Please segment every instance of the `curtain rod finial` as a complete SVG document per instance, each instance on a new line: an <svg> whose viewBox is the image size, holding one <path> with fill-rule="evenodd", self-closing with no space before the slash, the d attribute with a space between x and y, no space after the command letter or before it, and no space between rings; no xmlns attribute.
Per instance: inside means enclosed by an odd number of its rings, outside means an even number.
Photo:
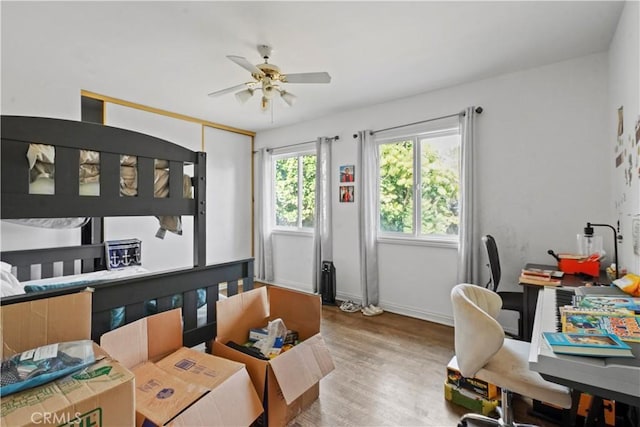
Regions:
<svg viewBox="0 0 640 427"><path fill-rule="evenodd" d="M477 114L481 114L483 112L483 108L481 107L477 107L475 110L475 111Z"/></svg>
<svg viewBox="0 0 640 427"><path fill-rule="evenodd" d="M358 134L354 133L353 136L354 140L356 138L358 138Z"/></svg>

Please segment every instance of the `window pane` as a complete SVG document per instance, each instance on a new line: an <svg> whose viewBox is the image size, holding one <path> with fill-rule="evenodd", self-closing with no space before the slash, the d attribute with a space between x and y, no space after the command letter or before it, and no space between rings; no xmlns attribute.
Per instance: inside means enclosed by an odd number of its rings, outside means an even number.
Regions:
<svg viewBox="0 0 640 427"><path fill-rule="evenodd" d="M290 157L276 160L274 173L275 181L275 193L276 225L281 226L297 226L298 222L298 157Z"/></svg>
<svg viewBox="0 0 640 427"><path fill-rule="evenodd" d="M413 225L413 144L411 140L397 142L380 145L380 227L382 232L393 232L412 233Z"/></svg>
<svg viewBox="0 0 640 427"><path fill-rule="evenodd" d="M459 134L421 139L421 234L458 235L458 228L459 187L460 169L460 139Z"/></svg>
<svg viewBox="0 0 640 427"><path fill-rule="evenodd" d="M316 155L306 155L302 157L303 167L303 179L302 184L303 188L302 207L302 227L314 227L315 207L315 196L316 174Z"/></svg>

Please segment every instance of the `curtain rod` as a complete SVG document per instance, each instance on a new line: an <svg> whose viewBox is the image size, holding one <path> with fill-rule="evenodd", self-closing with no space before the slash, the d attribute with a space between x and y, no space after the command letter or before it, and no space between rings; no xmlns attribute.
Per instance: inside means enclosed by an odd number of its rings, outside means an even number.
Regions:
<svg viewBox="0 0 640 427"><path fill-rule="evenodd" d="M308 141L291 144L281 146L272 148L266 148L266 151L272 151L278 149L291 147L299 145L314 143L318 140L311 140L313 141ZM337 136L332 137L328 137L328 139L339 140L339 136L335 135Z"/></svg>
<svg viewBox="0 0 640 427"><path fill-rule="evenodd" d="M370 134L373 135L380 132L396 129L400 128L429 122L443 119L457 116L461 115L465 115L465 111L461 111L461 112L438 117L420 121L402 125L371 131ZM483 109L482 107L476 107L475 112L479 114L482 113ZM354 135L355 138L358 135Z"/></svg>

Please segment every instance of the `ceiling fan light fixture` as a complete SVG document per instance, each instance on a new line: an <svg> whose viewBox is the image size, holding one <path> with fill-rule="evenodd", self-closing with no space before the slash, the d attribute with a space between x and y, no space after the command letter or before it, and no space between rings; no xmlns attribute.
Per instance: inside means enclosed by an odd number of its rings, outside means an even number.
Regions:
<svg viewBox="0 0 640 427"><path fill-rule="evenodd" d="M282 84L288 83L297 84L325 84L331 82L331 77L328 72L317 72L286 74L276 65L269 62L273 48L268 45L257 45L258 51L263 59L263 63L255 65L244 57L233 55L227 55L227 58L250 73L252 80L245 83L209 93L212 98L234 92L238 102L245 104L253 95L256 90L262 91L260 104L262 111L273 111L274 105L270 103L275 97L279 97L289 106L293 106L296 101L297 97L281 88Z"/></svg>
<svg viewBox="0 0 640 427"><path fill-rule="evenodd" d="M287 105L292 106L296 102L297 98L295 95L284 90L283 89L280 93L281 98L285 101Z"/></svg>
<svg viewBox="0 0 640 427"><path fill-rule="evenodd" d="M269 100L267 97L263 96L261 99L261 107L262 111L267 111L269 107Z"/></svg>
<svg viewBox="0 0 640 427"><path fill-rule="evenodd" d="M253 95L254 91L253 89L246 89L244 90L236 93L235 96L238 101L242 104L246 103Z"/></svg>

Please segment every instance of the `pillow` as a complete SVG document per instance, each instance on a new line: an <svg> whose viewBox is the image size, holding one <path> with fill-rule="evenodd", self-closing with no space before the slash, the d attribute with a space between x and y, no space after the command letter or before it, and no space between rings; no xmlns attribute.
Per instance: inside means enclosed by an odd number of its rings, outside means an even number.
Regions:
<svg viewBox="0 0 640 427"><path fill-rule="evenodd" d="M108 260L107 267L110 270L133 267L134 266L142 266L141 257L141 241L138 239L123 239L117 240L105 241L106 256Z"/></svg>

